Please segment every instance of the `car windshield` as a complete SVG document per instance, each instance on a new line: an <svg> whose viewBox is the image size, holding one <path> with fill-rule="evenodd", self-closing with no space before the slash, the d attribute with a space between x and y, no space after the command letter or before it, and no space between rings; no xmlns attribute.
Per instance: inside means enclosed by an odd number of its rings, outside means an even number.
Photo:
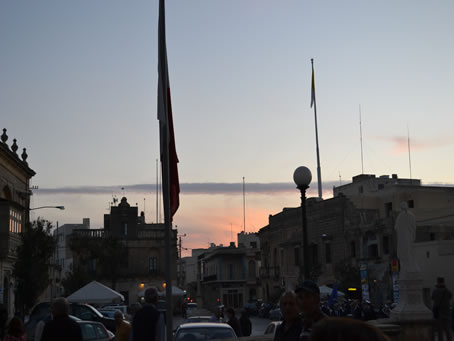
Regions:
<svg viewBox="0 0 454 341"><path fill-rule="evenodd" d="M175 341L206 341L211 340L236 338L235 334L231 329L225 328L212 327L208 328L201 327L199 328L183 328L178 331L176 336Z"/></svg>

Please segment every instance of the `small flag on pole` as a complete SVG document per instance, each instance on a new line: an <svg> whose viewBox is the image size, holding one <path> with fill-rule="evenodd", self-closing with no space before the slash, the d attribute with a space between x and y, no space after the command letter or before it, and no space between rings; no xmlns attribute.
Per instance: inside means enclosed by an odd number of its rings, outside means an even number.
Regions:
<svg viewBox="0 0 454 341"><path fill-rule="evenodd" d="M179 206L179 193L180 191L177 165L178 161L176 150L173 124L170 89L168 71L166 44L165 23L165 13L163 0L160 1L158 49L158 119L160 123L161 140L160 145L161 157L161 161L168 162L168 168L163 164L162 167L162 177L169 176L169 193L165 193L166 189L163 192L164 197L169 196L170 200L170 214L171 220ZM167 158L162 157L167 154ZM165 170L168 169L168 174Z"/></svg>
<svg viewBox="0 0 454 341"><path fill-rule="evenodd" d="M337 291L338 286L337 282L336 282L333 287L331 294L329 298L328 305L331 307L334 303L334 301L338 299L338 289Z"/></svg>
<svg viewBox="0 0 454 341"><path fill-rule="evenodd" d="M312 78L311 95L311 103L310 107L312 108L312 107L315 103L315 79L314 72L313 59L311 59L312 65Z"/></svg>

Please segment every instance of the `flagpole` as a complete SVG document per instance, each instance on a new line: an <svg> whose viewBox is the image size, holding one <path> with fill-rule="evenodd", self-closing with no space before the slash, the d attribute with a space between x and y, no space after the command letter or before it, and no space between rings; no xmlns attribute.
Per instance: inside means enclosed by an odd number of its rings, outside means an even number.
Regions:
<svg viewBox="0 0 454 341"><path fill-rule="evenodd" d="M161 175L162 179L162 186L164 213L165 237L165 261L166 305L166 340L173 340L172 278L171 243L172 218L171 215L170 189L170 164L169 166L170 157L169 146L170 136L169 124L170 126L169 114L171 109L170 104L170 97L167 63L167 55L165 37L166 37L165 28L165 0L159 0L159 47L158 51L159 57L159 63L158 67L159 71L158 98L158 117L160 124L160 139L161 161L162 171Z"/></svg>
<svg viewBox="0 0 454 341"><path fill-rule="evenodd" d="M312 69L312 94L311 107L313 102L314 109L315 125L316 144L317 164L318 189L318 194L319 198L322 198L322 184L321 175L320 158L319 151L318 132L317 115L317 111L315 95L315 86L314 71L313 58L311 59Z"/></svg>

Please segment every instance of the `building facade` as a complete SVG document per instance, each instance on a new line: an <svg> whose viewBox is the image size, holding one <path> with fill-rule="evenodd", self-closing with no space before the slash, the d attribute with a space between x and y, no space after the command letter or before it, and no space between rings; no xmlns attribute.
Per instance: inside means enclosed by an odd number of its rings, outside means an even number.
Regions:
<svg viewBox="0 0 454 341"><path fill-rule="evenodd" d="M226 307L241 308L249 301L254 301L261 297L261 291L257 291L260 286L259 278L260 254L258 237L253 235L238 234L238 240L241 241L241 247L236 247L233 242L227 247L213 245L203 253L198 256L198 289L197 299L200 304L209 309L215 309L216 305L222 304Z"/></svg>
<svg viewBox="0 0 454 341"><path fill-rule="evenodd" d="M20 243L19 235L23 230L28 222L30 199L30 180L36 173L28 166L26 149L24 148L20 157L17 153L18 147L15 138L10 148L7 142L8 138L6 129L3 129L0 145L0 304L6 308L9 317L13 316L14 310L15 299L14 295L15 281L12 275L16 258L16 250Z"/></svg>
<svg viewBox="0 0 454 341"><path fill-rule="evenodd" d="M104 216L104 229L90 229L74 230L73 238L88 238L98 241L100 246L103 240L109 239L121 243L124 256L120 261L111 268L116 271L114 280L111 273L100 265L95 258L85 265L86 269L106 285L121 293L128 304L136 302L143 294L145 287L156 286L160 291L165 289L165 271L169 266L171 271L172 285L176 285L177 237L177 229L171 229L171 259L170 264L166 264L165 255L166 246L165 239L165 224L146 224L143 211L139 217L137 207L129 204L124 196L119 205L111 207L111 213ZM84 255L78 254L73 250L74 259L73 268L80 265Z"/></svg>
<svg viewBox="0 0 454 341"><path fill-rule="evenodd" d="M396 175L379 177L364 174L352 178L352 183L337 187L333 191L334 197L326 200L311 198L306 201L309 263L304 261L302 253L302 208L285 208L281 213L269 216L269 224L259 231L262 255L262 266L260 270L261 281L265 300L277 300L281 291L294 289L301 277L305 265L311 264L311 277L317 280L320 285L331 285L338 281L350 281L349 285L362 290L363 297L379 305L396 299L393 289L393 280L397 279L398 265L394 227L402 203L409 207L410 211L416 216L417 224L416 250L422 264L431 264L427 257L441 261L440 266L437 270L438 276L450 277L449 260L453 261L454 252L441 241L454 240L454 187L421 186L421 180L399 179ZM430 268L424 266L426 297L430 296L430 291L436 278ZM342 269L353 269L359 275L354 278L343 278Z"/></svg>

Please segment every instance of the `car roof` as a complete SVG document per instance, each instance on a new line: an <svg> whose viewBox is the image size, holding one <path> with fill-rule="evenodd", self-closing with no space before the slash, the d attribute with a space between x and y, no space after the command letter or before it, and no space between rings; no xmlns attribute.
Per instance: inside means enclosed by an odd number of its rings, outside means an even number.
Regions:
<svg viewBox="0 0 454 341"><path fill-rule="evenodd" d="M227 324L222 323L210 322L197 322L193 323L184 323L180 325L179 329L194 328L220 328L231 329L233 330L231 326Z"/></svg>

